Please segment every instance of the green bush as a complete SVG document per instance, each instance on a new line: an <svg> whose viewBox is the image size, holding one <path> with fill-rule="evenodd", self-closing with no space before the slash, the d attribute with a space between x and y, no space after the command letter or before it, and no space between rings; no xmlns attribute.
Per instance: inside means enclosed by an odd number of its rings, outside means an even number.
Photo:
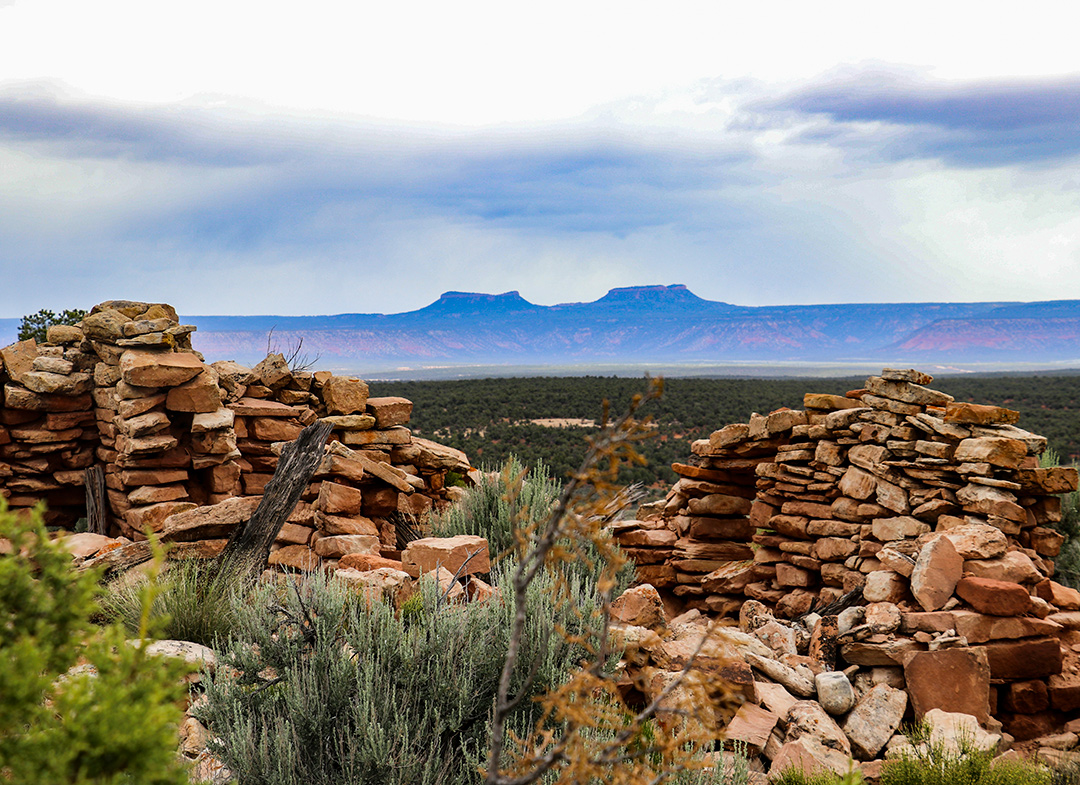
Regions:
<svg viewBox="0 0 1080 785"><path fill-rule="evenodd" d="M45 342L47 337L47 328L53 324L74 325L86 318L87 312L81 309L72 309L64 310L59 314L47 309L43 309L34 314L23 316L18 329L18 341L27 340L33 338L39 343Z"/></svg>
<svg viewBox="0 0 1080 785"><path fill-rule="evenodd" d="M234 598L235 588L218 578L212 564L193 559L170 563L157 579L149 612L151 621L163 638L189 641L209 646L222 645L231 637L237 622ZM105 618L118 621L132 634L137 634L141 626L148 579L143 573L124 575L107 586L101 602Z"/></svg>
<svg viewBox="0 0 1080 785"><path fill-rule="evenodd" d="M97 611L97 579L92 573L74 574L69 554L50 542L37 509L26 523L7 511L5 502L0 498L0 536L13 544L12 554L0 557L0 781L48 785L62 782L83 785L134 783L141 785L181 785L188 777L176 753L183 671L177 664L147 656L141 645L130 645L119 626L96 627L90 620Z"/></svg>
<svg viewBox="0 0 1080 785"><path fill-rule="evenodd" d="M208 701L200 715L219 739L214 751L245 785L322 785L444 783L479 782L478 766L485 760L488 741L488 720L508 641L513 604L507 587L508 562L493 569L501 594L490 602L447 605L432 582L425 582L419 606L400 616L384 602L367 603L339 582L316 574L284 591L278 586L261 586L242 603L237 635L224 657L228 663L207 686ZM553 579L546 577L529 590L529 624L522 642L525 665L516 677L516 688L524 688L529 670L536 669L527 694L536 695L561 682L586 653L566 643L555 628L560 623L573 630L578 618L554 609L550 590ZM591 587L578 581L571 589L587 615L596 606ZM536 704L524 699L516 719L523 731L535 720Z"/></svg>
<svg viewBox="0 0 1080 785"><path fill-rule="evenodd" d="M432 519L432 531L434 536L448 537L463 534L478 535L487 538L492 557L508 555L516 549L515 531L546 518L557 500L561 489L561 484L552 478L543 462L528 470L515 456L511 456L499 474L484 472L476 486L470 490L460 502ZM514 485L519 477L521 485L515 489Z"/></svg>
<svg viewBox="0 0 1080 785"><path fill-rule="evenodd" d="M1051 775L1049 769L1039 764L1026 761L994 761L995 750L981 750L968 739L960 738L957 748L942 742L930 742L925 726L908 730L908 736L914 745L899 757L887 761L882 771L881 785L1051 785Z"/></svg>

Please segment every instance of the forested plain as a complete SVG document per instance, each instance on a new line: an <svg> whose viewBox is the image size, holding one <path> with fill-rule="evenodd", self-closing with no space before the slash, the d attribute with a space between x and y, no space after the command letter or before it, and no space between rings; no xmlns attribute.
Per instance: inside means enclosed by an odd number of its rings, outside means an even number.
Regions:
<svg viewBox="0 0 1080 785"><path fill-rule="evenodd" d="M402 396L414 401L412 425L415 434L464 450L478 467L499 468L512 453L528 465L543 461L556 477L563 477L576 468L586 450L586 438L595 428L576 425L552 427L531 422L544 419L579 419L600 422L605 399L615 413L621 412L634 394L646 390L645 379L585 376L477 379L444 381L401 381L371 382L371 396ZM724 379L666 378L662 398L647 403L641 410L656 422L656 437L643 443L641 450L649 464L626 472L624 479L659 488L676 481L669 464L687 459L690 443L731 422L745 422L753 411L764 414L781 407L801 408L804 392L844 393L862 386L862 377L806 379ZM1006 406L1021 411L1020 426L1046 437L1065 463L1080 460L1080 380L1079 376L1021 375L994 376L958 375L937 378L931 386L954 396L957 400Z"/></svg>

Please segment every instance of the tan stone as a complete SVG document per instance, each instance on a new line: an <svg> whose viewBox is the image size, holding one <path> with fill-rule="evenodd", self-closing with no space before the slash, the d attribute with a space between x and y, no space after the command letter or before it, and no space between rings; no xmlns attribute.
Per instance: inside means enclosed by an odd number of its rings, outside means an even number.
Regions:
<svg viewBox="0 0 1080 785"><path fill-rule="evenodd" d="M205 366L202 372L194 378L170 389L167 395L166 408L175 411L198 413L212 413L221 408L222 398L221 390L218 385L216 372L209 366Z"/></svg>
<svg viewBox="0 0 1080 785"><path fill-rule="evenodd" d="M178 446L178 440L169 433L160 433L139 437L130 437L124 434L117 435L116 444L117 451L127 456L141 456L167 452Z"/></svg>
<svg viewBox="0 0 1080 785"><path fill-rule="evenodd" d="M1071 611L1080 609L1080 590L1064 586L1052 580L1047 580L1040 583L1036 588L1037 595L1061 610Z"/></svg>
<svg viewBox="0 0 1080 785"><path fill-rule="evenodd" d="M84 559L92 556L103 548L112 545L118 541L104 535L88 532L66 534L59 539L58 544L75 558Z"/></svg>
<svg viewBox="0 0 1080 785"><path fill-rule="evenodd" d="M139 469L137 470L125 470L120 473L121 480L123 484L130 487L146 485L161 485L180 482L186 482L189 478L188 471L179 469Z"/></svg>
<svg viewBox="0 0 1080 785"><path fill-rule="evenodd" d="M114 421L119 432L132 437L140 437L160 432L169 428L170 420L164 412L153 411L126 419L117 417Z"/></svg>
<svg viewBox="0 0 1080 785"><path fill-rule="evenodd" d="M925 611L936 611L943 607L952 595L963 573L964 560L957 552L951 541L944 537L939 537L925 544L920 551L911 578L911 592Z"/></svg>
<svg viewBox="0 0 1080 785"><path fill-rule="evenodd" d="M1078 481L1078 471L1076 467L1052 467L1048 468L1022 468L1017 470L1014 476L1015 480L1020 483L1022 491L1042 494L1052 494L1067 493L1077 489Z"/></svg>
<svg viewBox="0 0 1080 785"><path fill-rule="evenodd" d="M317 510L315 514L315 523L318 529L322 534L331 536L338 535L367 535L378 536L379 532L378 526L369 518L359 515L346 516L329 515Z"/></svg>
<svg viewBox="0 0 1080 785"><path fill-rule="evenodd" d="M877 684L864 695L844 721L843 730L849 740L854 756L860 760L873 760L896 731L902 721L907 704L908 695L902 690L896 689L886 684Z"/></svg>
<svg viewBox="0 0 1080 785"><path fill-rule="evenodd" d="M711 434L708 441L710 449L715 450L721 450L732 445L737 444L747 439L749 435L749 426L742 423L730 424L719 430Z"/></svg>
<svg viewBox="0 0 1080 785"><path fill-rule="evenodd" d="M871 572L866 578L866 582L863 588L863 597L868 602L884 602L899 603L907 596L908 582L902 575L886 570Z"/></svg>
<svg viewBox="0 0 1080 785"><path fill-rule="evenodd" d="M333 574L334 579L343 581L371 602L388 602L398 608L411 596L416 592L409 575L402 570L389 567L381 567L363 571L348 567L343 569L339 567Z"/></svg>
<svg viewBox="0 0 1080 785"><path fill-rule="evenodd" d="M212 505L199 506L189 505L170 514L163 520L160 530L163 539L173 541L189 541L229 537L237 524L248 521L257 509L261 501L261 497L233 497Z"/></svg>
<svg viewBox="0 0 1080 785"><path fill-rule="evenodd" d="M987 615L968 610L953 610L952 614L954 626L957 633L967 639L969 643L973 644L996 640L1014 639L1044 635L1058 635L1062 627L1049 617L1045 620L1031 617L1007 617Z"/></svg>
<svg viewBox="0 0 1080 785"><path fill-rule="evenodd" d="M995 527L984 524L965 524L948 529L942 535L951 541L959 554L965 559L995 559L1005 554L1008 544L1005 535Z"/></svg>
<svg viewBox="0 0 1080 785"><path fill-rule="evenodd" d="M664 606L658 591L652 585L644 584L626 590L611 604L611 615L613 619L630 625L650 628L661 627L665 625L666 621Z"/></svg>
<svg viewBox="0 0 1080 785"><path fill-rule="evenodd" d="M383 446L408 445L412 440L410 430L401 426L383 430L345 431L341 433L341 440L345 445L364 446L378 445Z"/></svg>
<svg viewBox="0 0 1080 785"><path fill-rule="evenodd" d="M233 411L223 406L213 411L196 413L193 417L191 429L192 433L198 433L218 430L234 427L235 415Z"/></svg>
<svg viewBox="0 0 1080 785"><path fill-rule="evenodd" d="M904 674L906 687L916 719L921 719L930 711L935 709L972 715L984 726L990 719L990 670L985 651L979 648L955 648L913 653L904 660Z"/></svg>
<svg viewBox="0 0 1080 785"><path fill-rule="evenodd" d="M1037 570L1030 557L1018 551L1011 551L996 559L970 559L964 562L964 574L1009 582L1025 584L1032 584L1040 582L1043 578L1042 574Z"/></svg>
<svg viewBox="0 0 1080 785"><path fill-rule="evenodd" d="M339 415L322 417L320 421L328 423L332 426L334 430L344 430L348 431L363 430L370 430L375 426L376 422L374 417L367 414L353 414L351 415Z"/></svg>
<svg viewBox="0 0 1080 785"><path fill-rule="evenodd" d="M367 553L354 553L345 553L339 560L338 567L355 569L361 572L383 568L391 568L401 571L401 564L400 560L386 558L381 556Z"/></svg>
<svg viewBox="0 0 1080 785"><path fill-rule="evenodd" d="M807 736L813 738L826 746L839 751L847 755L851 755L851 746L845 733L819 704L811 700L804 700L796 703L791 707L784 718L787 727L786 737L789 742Z"/></svg>
<svg viewBox="0 0 1080 785"><path fill-rule="evenodd" d="M129 349L122 354L119 365L123 381L131 385L146 387L173 387L193 379L202 372L204 366L196 354L185 352L152 352L143 350Z"/></svg>
<svg viewBox="0 0 1080 785"><path fill-rule="evenodd" d="M136 532L144 532L148 529L154 532L161 532L167 518L175 514L196 509L197 505L190 502L178 501L169 501L142 507L128 509L124 514L127 525Z"/></svg>
<svg viewBox="0 0 1080 785"><path fill-rule="evenodd" d="M865 388L875 395L893 400L915 405L943 406L952 401L952 396L909 382L885 379L881 377L872 376L867 378Z"/></svg>
<svg viewBox="0 0 1080 785"><path fill-rule="evenodd" d="M975 483L970 483L956 492L956 498L963 506L965 511L991 516L996 516L1022 524L1027 520L1025 511L1017 502L1017 497L1012 493L1002 489Z"/></svg>
<svg viewBox="0 0 1080 785"><path fill-rule="evenodd" d="M70 395L77 395L89 392L93 385L92 375L85 373L73 373L69 375L65 375L43 371L30 371L22 374L21 382L33 392L41 394Z"/></svg>
<svg viewBox="0 0 1080 785"><path fill-rule="evenodd" d="M785 742L773 759L770 771L777 776L781 773L792 769L803 772L807 775L822 774L844 775L850 768L850 756L840 751L826 746L813 737L802 737L792 741Z"/></svg>
<svg viewBox="0 0 1080 785"><path fill-rule="evenodd" d="M983 462L1005 468L1016 469L1027 454L1027 448L1023 442L1015 439L1000 437L976 437L962 440L955 451L954 458L957 462L969 462L974 463Z"/></svg>
<svg viewBox="0 0 1080 785"><path fill-rule="evenodd" d="M150 485L138 488L128 494L128 498L132 505L153 504L162 502L188 499L188 490L182 485Z"/></svg>
<svg viewBox="0 0 1080 785"><path fill-rule="evenodd" d="M267 563L272 566L283 566L306 572L318 569L320 562L319 557L309 547L302 545L286 545L272 552Z"/></svg>
<svg viewBox="0 0 1080 785"><path fill-rule="evenodd" d="M327 480L321 483L319 494L315 504L316 509L329 515L356 515L362 512L363 504L363 494L361 490Z"/></svg>
<svg viewBox="0 0 1080 785"><path fill-rule="evenodd" d="M901 516L889 518L881 518L873 521L872 530L874 538L882 542L888 542L917 537L930 531L930 526L926 523L909 516Z"/></svg>
<svg viewBox="0 0 1080 785"><path fill-rule="evenodd" d="M145 397L121 400L117 402L116 409L117 416L123 419L129 419L143 414L155 409L166 401L167 395L162 393Z"/></svg>
<svg viewBox="0 0 1080 785"><path fill-rule="evenodd" d="M951 402L946 405L944 420L947 422L984 425L1003 423L1008 424L1016 424L1019 420L1020 412L1002 407L962 402Z"/></svg>
<svg viewBox="0 0 1080 785"><path fill-rule="evenodd" d="M366 383L358 379L346 377L332 377L323 384L322 391L322 396L329 414L338 414L345 415L365 412L368 396L368 387Z"/></svg>
<svg viewBox="0 0 1080 785"><path fill-rule="evenodd" d="M251 431L257 439L270 442L289 442L297 438L304 428L301 424L292 420L275 417L256 417L251 420Z"/></svg>
<svg viewBox="0 0 1080 785"><path fill-rule="evenodd" d="M720 494L710 494L703 497L690 499L688 504L689 512L693 515L745 515L749 513L752 504L751 500L745 498Z"/></svg>
<svg viewBox="0 0 1080 785"><path fill-rule="evenodd" d="M251 372L263 385L272 390L277 390L287 386L293 381L293 375L283 355L279 353L271 353L254 367Z"/></svg>
<svg viewBox="0 0 1080 785"><path fill-rule="evenodd" d="M465 474L472 470L467 454L459 450L424 439L412 436L409 443L399 446L394 446L393 451L394 462L413 465L419 469L435 471L442 470L450 470Z"/></svg>
<svg viewBox="0 0 1080 785"><path fill-rule="evenodd" d="M778 714L751 703L745 703L739 709L726 728L724 736L727 741L737 741L760 750L764 749L770 735L781 718Z"/></svg>
<svg viewBox="0 0 1080 785"><path fill-rule="evenodd" d="M410 542L402 554L402 568L414 578L441 565L454 574L460 569L462 575L490 573L490 563L487 539L472 535L459 535L454 537L444 538L424 538Z"/></svg>
<svg viewBox="0 0 1080 785"><path fill-rule="evenodd" d="M378 536L362 535L321 536L314 544L314 550L317 555L323 558L340 558L347 554L365 554L376 557L379 553L380 542Z"/></svg>
<svg viewBox="0 0 1080 785"><path fill-rule="evenodd" d="M106 308L89 315L82 320L82 330L86 337L105 342L114 342L124 337L123 327L131 318L116 309Z"/></svg>
<svg viewBox="0 0 1080 785"><path fill-rule="evenodd" d="M410 421L413 405L408 399L400 397L377 397L368 399L366 405L368 413L374 417L376 425L379 429L407 425Z"/></svg>

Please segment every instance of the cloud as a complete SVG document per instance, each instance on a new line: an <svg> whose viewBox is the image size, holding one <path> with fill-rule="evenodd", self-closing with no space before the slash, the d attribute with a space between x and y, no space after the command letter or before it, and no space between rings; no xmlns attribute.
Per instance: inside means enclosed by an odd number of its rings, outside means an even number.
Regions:
<svg viewBox="0 0 1080 785"><path fill-rule="evenodd" d="M693 89L605 105L571 122L459 129L355 119L302 117L202 99L168 106L132 105L89 98L46 84L7 86L0 94L0 271L21 281L0 291L0 316L16 316L45 307L84 306L113 297L169 301L188 314L394 312L423 307L445 290L519 291L540 304L597 298L608 288L645 283L685 283L700 296L744 304L854 301L1051 299L1080 280L1076 177L1054 157L1013 154L983 168L950 135L965 134L989 147L1034 130L993 120L993 111L966 120L956 107L974 93L907 75L890 83L861 75L832 86L825 78L778 96L776 88L747 81L708 80ZM1068 131L1069 117L1048 108L1033 125ZM988 276L986 258L1001 268ZM1024 266L1022 281L1007 271ZM842 85L868 85L861 94Z"/></svg>
<svg viewBox="0 0 1080 785"><path fill-rule="evenodd" d="M759 109L792 113L801 117L824 116L836 125L812 128L804 137L808 140L832 139L845 144L869 137L878 150L896 159L935 157L957 166L1044 165L1080 154L1080 74L1053 77L958 81L933 80L909 70L865 67L827 76L776 99L762 100Z"/></svg>

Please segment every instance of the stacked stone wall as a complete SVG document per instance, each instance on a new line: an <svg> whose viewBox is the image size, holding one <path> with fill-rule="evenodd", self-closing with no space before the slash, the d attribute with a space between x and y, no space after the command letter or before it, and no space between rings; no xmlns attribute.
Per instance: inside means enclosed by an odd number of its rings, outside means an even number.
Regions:
<svg viewBox="0 0 1080 785"><path fill-rule="evenodd" d="M672 466L680 478L663 501L643 507L636 520L615 524L617 539L636 561L639 581L657 586L682 607L736 617L754 599L779 618L816 620L820 645L835 646L844 667L894 669L897 684L907 677L918 716L935 707L986 718L999 715L1015 738L1031 738L1061 725L1080 710L1080 593L1054 582L1054 561L1065 538L1053 527L1061 518L1060 494L1077 489L1075 468L1038 468L1047 440L1017 427L1018 411L959 402L927 386L930 376L913 370L887 370L846 395L806 394L802 411L784 409L726 426L692 445L692 458ZM939 678L968 686L961 690L940 690Z"/></svg>
<svg viewBox="0 0 1080 785"><path fill-rule="evenodd" d="M384 552L396 550L398 519L421 520L434 508L444 505L461 489L447 486L448 472L465 477L471 469L464 453L413 436L407 426L413 404L402 398L369 398L367 385L361 379L291 369L281 354L272 354L252 370L229 361L207 364L190 343L194 327L182 325L170 305L110 300L94 307L79 326L50 326L45 344L25 340L0 350L4 403L0 411L0 490L11 508L22 509L44 500L49 524L72 530L86 514L85 470L100 465L105 477L107 508L106 534L139 540L151 530L209 557L222 549L232 527L249 517L277 465L281 445L295 438L304 426L323 418L335 426L325 459L278 540L272 562L307 569L338 558L348 545L335 537L360 535L375 539Z"/></svg>

